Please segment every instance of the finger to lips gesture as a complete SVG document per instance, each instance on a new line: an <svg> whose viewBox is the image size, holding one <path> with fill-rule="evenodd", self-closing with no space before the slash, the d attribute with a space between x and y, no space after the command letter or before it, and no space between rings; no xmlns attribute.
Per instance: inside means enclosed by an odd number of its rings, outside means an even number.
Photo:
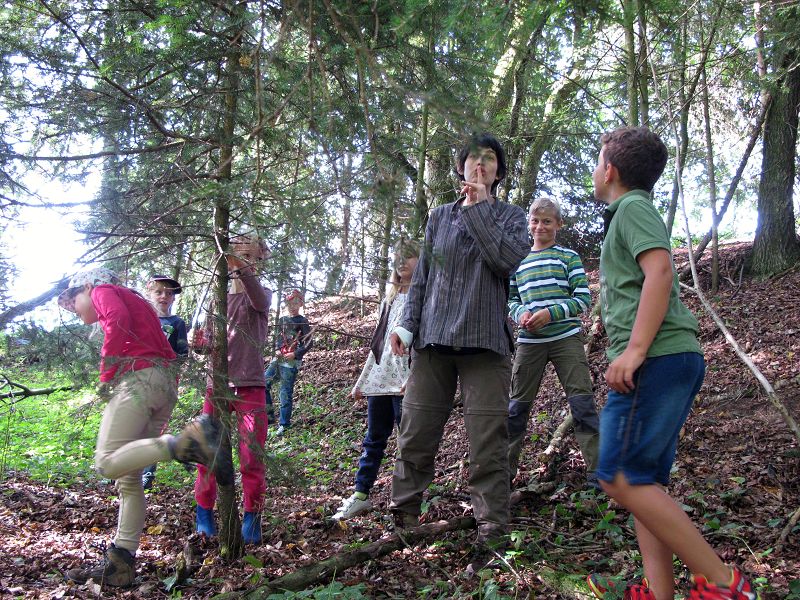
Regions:
<svg viewBox="0 0 800 600"><path fill-rule="evenodd" d="M484 181L484 174L483 169L479 164L474 169L473 181L464 181L461 191L466 197L464 205L471 205L488 199L487 187Z"/></svg>

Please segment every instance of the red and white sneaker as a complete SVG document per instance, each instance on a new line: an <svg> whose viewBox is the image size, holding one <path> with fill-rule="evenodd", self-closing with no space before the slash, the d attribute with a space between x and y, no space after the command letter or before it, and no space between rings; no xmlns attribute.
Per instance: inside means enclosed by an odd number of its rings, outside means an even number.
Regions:
<svg viewBox="0 0 800 600"><path fill-rule="evenodd" d="M596 574L590 574L587 578L587 583L591 591L601 600L605 598L605 594L609 592L617 594L615 597L618 597L617 585L613 579ZM644 578L641 583L635 584L628 584L625 588L622 594L623 600L655 600L655 596L648 586L647 578Z"/></svg>
<svg viewBox="0 0 800 600"><path fill-rule="evenodd" d="M719 586L712 584L702 575L694 575L692 578L693 584L687 600L757 600L757 594L743 575L737 568L732 568L732 582L728 587Z"/></svg>

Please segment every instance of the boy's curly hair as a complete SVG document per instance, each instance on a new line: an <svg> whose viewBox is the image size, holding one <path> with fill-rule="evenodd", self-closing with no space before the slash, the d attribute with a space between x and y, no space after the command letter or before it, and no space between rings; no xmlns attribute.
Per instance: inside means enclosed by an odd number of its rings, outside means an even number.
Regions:
<svg viewBox="0 0 800 600"><path fill-rule="evenodd" d="M602 135L600 140L604 150L603 158L606 164L610 163L617 169L622 183L630 189L641 189L651 193L655 184L662 174L668 160L668 150L659 136L646 127L622 127Z"/></svg>

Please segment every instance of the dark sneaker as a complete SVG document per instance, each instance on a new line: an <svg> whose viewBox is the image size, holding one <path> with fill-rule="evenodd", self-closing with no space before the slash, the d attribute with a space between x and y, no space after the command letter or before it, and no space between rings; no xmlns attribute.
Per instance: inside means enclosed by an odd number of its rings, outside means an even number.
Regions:
<svg viewBox="0 0 800 600"><path fill-rule="evenodd" d="M144 490L150 490L155 480L156 464L149 466L143 470L142 475L142 485Z"/></svg>
<svg viewBox="0 0 800 600"><path fill-rule="evenodd" d="M112 543L105 552L105 558L103 563L92 567L81 567L69 570L65 575L66 579L82 584L86 583L90 579L101 586L122 587L127 587L133 584L135 577L135 560L129 551L123 548L118 548Z"/></svg>
<svg viewBox="0 0 800 600"><path fill-rule="evenodd" d="M602 600L607 593L611 593L618 598L620 584L612 578L592 573L587 578L587 584L596 597ZM623 600L655 600L655 596L648 586L648 580L644 578L641 583L634 583L626 585L622 593Z"/></svg>
<svg viewBox="0 0 800 600"><path fill-rule="evenodd" d="M692 577L693 583L687 600L757 600L757 593L753 591L751 585L737 568L733 568L731 578L732 580L729 586L719 586L712 584L702 575L696 575Z"/></svg>
<svg viewBox="0 0 800 600"><path fill-rule="evenodd" d="M209 468L223 485L229 485L233 483L233 469L232 460L226 460L219 451L221 435L221 427L219 421L204 414L186 425L175 441L172 450L173 457L180 462L189 463L200 463Z"/></svg>

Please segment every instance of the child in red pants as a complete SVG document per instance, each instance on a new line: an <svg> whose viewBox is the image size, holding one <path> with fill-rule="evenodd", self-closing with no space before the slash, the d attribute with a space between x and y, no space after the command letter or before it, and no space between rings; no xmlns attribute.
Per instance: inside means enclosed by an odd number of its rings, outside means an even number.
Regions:
<svg viewBox="0 0 800 600"><path fill-rule="evenodd" d="M267 433L266 393L263 372L263 354L268 332L268 314L272 293L260 284L257 277L257 267L269 254L266 244L255 236L237 236L231 240L231 253L227 258L231 281L231 289L227 297L228 341L228 374L233 396L228 402L227 409L236 412L238 425L240 469L242 480L244 507L242 534L245 543L261 544L261 517L266 487L263 454ZM199 464L195 485L196 511L196 531L209 536L216 534L213 509L216 498L216 481L213 474ZM196 331L193 343L199 351L207 350L212 340ZM211 381L210 377L202 413L212 415L215 408L211 401Z"/></svg>

